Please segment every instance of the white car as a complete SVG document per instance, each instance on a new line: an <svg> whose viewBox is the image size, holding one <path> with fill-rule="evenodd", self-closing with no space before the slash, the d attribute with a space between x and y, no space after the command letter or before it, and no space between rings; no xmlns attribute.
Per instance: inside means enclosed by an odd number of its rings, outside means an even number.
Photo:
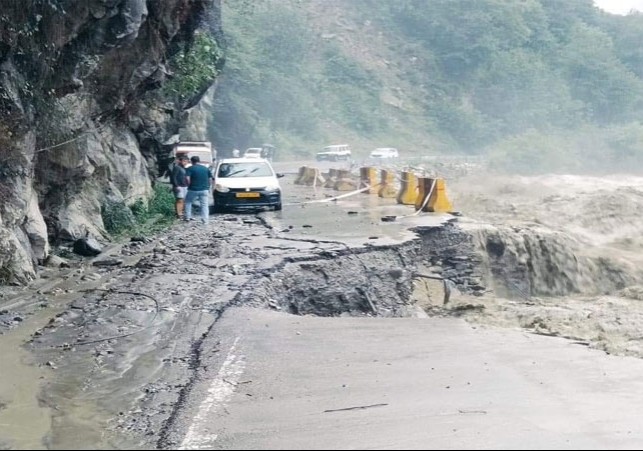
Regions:
<svg viewBox="0 0 643 451"><path fill-rule="evenodd" d="M322 151L317 153L316 156L317 161L329 161L350 160L352 154L351 151L350 146L346 144L340 145L334 145L325 147Z"/></svg>
<svg viewBox="0 0 643 451"><path fill-rule="evenodd" d="M281 189L278 178L283 178L283 174L276 174L270 163L266 159L248 158L226 159L219 162L214 177L214 211L220 213L230 209L239 208L254 208L271 207L278 211L282 211L282 202Z"/></svg>
<svg viewBox="0 0 643 451"><path fill-rule="evenodd" d="M370 158L375 159L384 159L399 158L399 153L397 149L393 148L378 148L370 153Z"/></svg>
<svg viewBox="0 0 643 451"><path fill-rule="evenodd" d="M260 148L249 148L245 151L244 156L244 158L262 158L262 149Z"/></svg>

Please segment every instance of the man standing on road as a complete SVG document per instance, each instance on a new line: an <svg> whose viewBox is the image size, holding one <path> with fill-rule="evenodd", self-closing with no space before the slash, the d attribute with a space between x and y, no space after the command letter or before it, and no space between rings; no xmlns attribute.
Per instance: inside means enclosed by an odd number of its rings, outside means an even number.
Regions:
<svg viewBox="0 0 643 451"><path fill-rule="evenodd" d="M173 166L171 177L171 182L176 201L175 202L176 215L177 219L184 219L184 203L188 190L188 184L186 176L186 171L185 167L189 161L187 155L179 155Z"/></svg>
<svg viewBox="0 0 643 451"><path fill-rule="evenodd" d="M192 166L186 170L186 175L188 186L185 209L185 220L190 222L192 213L192 204L197 198L200 205L202 221L204 225L209 223L209 193L211 184L212 174L208 168L200 164L200 158L194 155L191 159Z"/></svg>

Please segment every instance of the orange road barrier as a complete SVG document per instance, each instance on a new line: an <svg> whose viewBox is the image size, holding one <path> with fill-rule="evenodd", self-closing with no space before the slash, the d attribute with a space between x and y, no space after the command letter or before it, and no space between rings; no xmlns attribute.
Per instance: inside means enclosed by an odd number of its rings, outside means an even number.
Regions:
<svg viewBox="0 0 643 451"><path fill-rule="evenodd" d="M417 179L414 173L410 172L402 172L401 188L397 196L397 200L398 204L407 205L416 205L416 199L418 196L418 184Z"/></svg>
<svg viewBox="0 0 643 451"><path fill-rule="evenodd" d="M360 188L371 188L364 192L366 194L378 194L379 191L376 172L376 169L372 167L361 167L360 170Z"/></svg>
<svg viewBox="0 0 643 451"><path fill-rule="evenodd" d="M378 194L380 198L384 198L391 199L397 198L398 191L395 187L395 176L393 172L386 170L381 170L381 180L379 192Z"/></svg>

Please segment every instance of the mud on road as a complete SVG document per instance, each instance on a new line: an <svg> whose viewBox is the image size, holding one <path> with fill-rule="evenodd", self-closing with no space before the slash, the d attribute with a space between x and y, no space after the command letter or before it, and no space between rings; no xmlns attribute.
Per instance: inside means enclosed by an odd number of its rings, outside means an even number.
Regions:
<svg viewBox="0 0 643 451"><path fill-rule="evenodd" d="M0 369L1 385L7 389L0 392L0 436L9 449L154 448L163 444L164 431L170 427L200 370L217 348L201 346L223 311L230 306L242 305L290 313L329 316L414 316L419 312L410 300L417 259L450 218L429 218L424 226L416 226L418 235L407 231L408 225L385 225L367 213L371 205L356 203L351 216L341 205L322 206L296 213L313 221L316 216L337 215L337 222L317 229L317 237L310 236L311 228L278 213L227 215L214 216L209 226L182 223L152 240L131 242L111 248L109 253L92 261L71 263L73 268L50 270L39 283L19 293L6 292L2 304L5 308L0 350L13 367ZM349 231L354 240L337 239L338 224ZM96 260L107 263L96 267ZM363 226L370 229L364 237Z"/></svg>

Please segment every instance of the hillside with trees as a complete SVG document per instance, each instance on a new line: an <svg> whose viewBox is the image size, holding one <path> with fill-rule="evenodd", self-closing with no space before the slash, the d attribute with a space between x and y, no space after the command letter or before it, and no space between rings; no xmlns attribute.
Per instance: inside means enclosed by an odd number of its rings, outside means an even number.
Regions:
<svg viewBox="0 0 643 451"><path fill-rule="evenodd" d="M643 34L643 15L613 16L593 6L592 0L397 0L393 2L378 0L262 0L255 2L227 2L222 15L227 36L227 58L209 125L210 136L219 149L243 148L271 140L285 155L309 155L325 144L348 142L362 155L375 146L395 146L407 155L452 154L486 154L508 169L525 171L558 170L565 171L631 168L641 162L643 143L643 52L639 43Z"/></svg>

